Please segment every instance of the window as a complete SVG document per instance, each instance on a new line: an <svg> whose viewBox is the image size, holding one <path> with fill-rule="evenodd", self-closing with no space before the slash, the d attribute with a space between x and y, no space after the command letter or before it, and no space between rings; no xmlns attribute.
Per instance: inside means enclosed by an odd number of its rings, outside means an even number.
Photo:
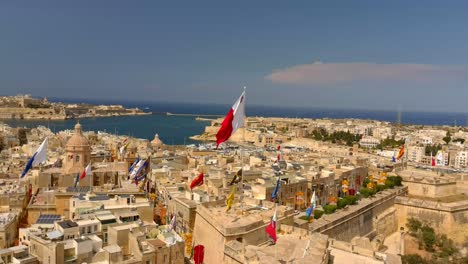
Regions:
<svg viewBox="0 0 468 264"><path fill-rule="evenodd" d="M82 227L81 229L81 233L84 234L85 232L85 227Z"/></svg>
<svg viewBox="0 0 468 264"><path fill-rule="evenodd" d="M87 227L88 233L91 233L91 226L89 226Z"/></svg>
<svg viewBox="0 0 468 264"><path fill-rule="evenodd" d="M95 225L94 228L94 232L97 232L97 225Z"/></svg>
<svg viewBox="0 0 468 264"><path fill-rule="evenodd" d="M79 155L76 155L75 160L77 162L81 161L80 160L80 159Z"/></svg>

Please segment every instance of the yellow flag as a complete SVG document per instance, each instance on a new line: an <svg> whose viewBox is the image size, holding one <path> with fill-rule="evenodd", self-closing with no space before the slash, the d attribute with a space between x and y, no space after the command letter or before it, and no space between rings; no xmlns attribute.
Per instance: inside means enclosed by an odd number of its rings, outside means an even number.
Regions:
<svg viewBox="0 0 468 264"><path fill-rule="evenodd" d="M234 187L233 185L232 190L226 201L227 209L226 207L226 212L228 212L231 208L233 203L235 190L235 185Z"/></svg>

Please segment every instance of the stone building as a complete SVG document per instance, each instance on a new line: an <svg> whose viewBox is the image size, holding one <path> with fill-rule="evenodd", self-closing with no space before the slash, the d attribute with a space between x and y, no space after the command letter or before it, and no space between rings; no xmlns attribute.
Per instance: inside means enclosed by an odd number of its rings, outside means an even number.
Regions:
<svg viewBox="0 0 468 264"><path fill-rule="evenodd" d="M403 185L408 187L408 196L404 197L397 197L395 200L395 206L397 214L399 227L405 228L407 220L411 217L422 220L432 226L437 233L442 233L452 240L458 245L464 245L468 236L468 223L464 220L468 218L468 200L465 196L460 194L455 179L449 176L443 176L436 173L423 170L410 169L402 171L398 173L403 179Z"/></svg>
<svg viewBox="0 0 468 264"><path fill-rule="evenodd" d="M225 200L203 203L198 205L193 238L195 244L200 244L211 250L205 251L205 264L218 263L226 263L229 257L225 256L225 246L232 241L238 241L242 247L250 245L258 246L269 241L268 235L265 232L265 227L270 223L274 210L274 204L270 202L244 198L243 210L239 203L235 203L230 211L226 213ZM293 224L294 209L284 206L278 206L277 215L278 225L285 224Z"/></svg>
<svg viewBox="0 0 468 264"><path fill-rule="evenodd" d="M13 246L18 235L17 231L18 225L18 215L15 213L10 213L4 213L0 214L0 248L7 248Z"/></svg>
<svg viewBox="0 0 468 264"><path fill-rule="evenodd" d="M74 134L68 141L65 148L65 154L66 154L64 167L63 169L65 174L81 173L85 167L89 164L90 160L91 152L90 144L82 132L82 126L78 122L75 126L75 130Z"/></svg>

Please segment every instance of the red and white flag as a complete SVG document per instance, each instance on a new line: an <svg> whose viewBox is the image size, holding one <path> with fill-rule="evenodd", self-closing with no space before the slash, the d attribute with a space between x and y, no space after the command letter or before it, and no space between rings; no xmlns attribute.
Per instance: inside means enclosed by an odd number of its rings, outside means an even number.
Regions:
<svg viewBox="0 0 468 264"><path fill-rule="evenodd" d="M276 244L277 238L276 234L277 218L277 212L275 207L275 211L270 223L265 229L265 231L272 239Z"/></svg>
<svg viewBox="0 0 468 264"><path fill-rule="evenodd" d="M80 179L84 179L86 176L91 174L91 164L92 163L88 164L82 173L80 177Z"/></svg>
<svg viewBox="0 0 468 264"><path fill-rule="evenodd" d="M193 179L190 185L190 190L191 190L196 187L199 186L201 186L204 182L204 176L203 172L198 175L198 176Z"/></svg>
<svg viewBox="0 0 468 264"><path fill-rule="evenodd" d="M221 127L216 135L217 143L217 147L222 143L228 140L231 135L235 133L237 129L244 126L245 116L245 91L244 91L229 111L222 123Z"/></svg>

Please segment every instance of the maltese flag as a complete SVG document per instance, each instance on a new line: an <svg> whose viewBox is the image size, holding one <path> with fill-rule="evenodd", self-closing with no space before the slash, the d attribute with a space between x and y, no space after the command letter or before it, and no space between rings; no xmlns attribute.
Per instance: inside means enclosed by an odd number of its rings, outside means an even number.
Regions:
<svg viewBox="0 0 468 264"><path fill-rule="evenodd" d="M217 147L222 143L228 140L231 135L235 133L237 129L244 126L245 118L245 91L244 91L229 111L222 123L221 127L216 135L217 143Z"/></svg>
<svg viewBox="0 0 468 264"><path fill-rule="evenodd" d="M85 178L87 176L91 174L91 164L92 163L88 164L82 173L80 177L80 180Z"/></svg>

